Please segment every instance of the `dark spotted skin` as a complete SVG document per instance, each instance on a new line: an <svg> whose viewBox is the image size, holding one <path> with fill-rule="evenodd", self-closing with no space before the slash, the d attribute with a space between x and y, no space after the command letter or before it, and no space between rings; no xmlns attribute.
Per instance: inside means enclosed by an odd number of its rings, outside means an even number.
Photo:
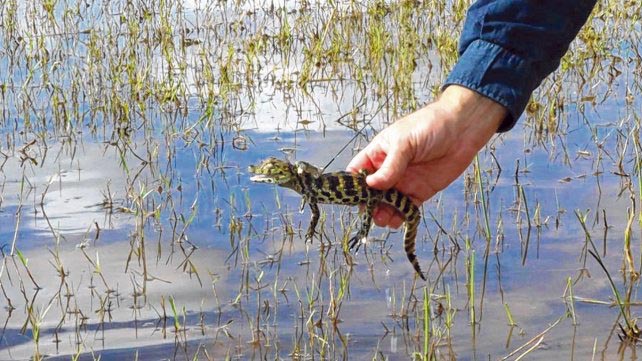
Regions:
<svg viewBox="0 0 642 361"><path fill-rule="evenodd" d="M366 239L372 224L372 217L375 207L380 203L388 204L400 212L405 220L404 248L408 259L417 273L422 279L426 280L415 254L415 241L421 216L421 212L408 196L394 189L384 191L375 189L367 186L365 178L367 173L363 170L356 174L345 172L324 173L319 169L308 163L300 161L293 164L286 161L271 157L256 166L250 166L249 171L255 175L250 179L256 182L271 183L294 190L303 196L303 204L308 203L312 212L311 220L305 237L307 241L313 239L320 215L318 203L349 205L351 206L363 204L365 208L361 216L362 224L356 235L349 240L350 249L359 248L362 240Z"/></svg>

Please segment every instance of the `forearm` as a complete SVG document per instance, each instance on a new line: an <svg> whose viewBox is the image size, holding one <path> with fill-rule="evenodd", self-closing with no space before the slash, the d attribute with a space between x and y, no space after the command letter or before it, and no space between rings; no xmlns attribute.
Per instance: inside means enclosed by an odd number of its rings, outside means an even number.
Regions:
<svg viewBox="0 0 642 361"><path fill-rule="evenodd" d="M596 1L592 0L506 0L498 1L480 0L473 4L469 10L460 41L460 58L447 79L443 87L456 84L469 88L503 105L508 111L507 115L498 131L505 131L511 128L524 109L532 92L541 82L547 76L558 67L560 60L588 17Z"/></svg>
<svg viewBox="0 0 642 361"><path fill-rule="evenodd" d="M464 137L468 139L467 146L473 148L475 152L481 149L497 130L508 113L507 108L494 100L462 86L452 85L444 90L437 101L443 108L448 110L451 114L452 131L455 137Z"/></svg>

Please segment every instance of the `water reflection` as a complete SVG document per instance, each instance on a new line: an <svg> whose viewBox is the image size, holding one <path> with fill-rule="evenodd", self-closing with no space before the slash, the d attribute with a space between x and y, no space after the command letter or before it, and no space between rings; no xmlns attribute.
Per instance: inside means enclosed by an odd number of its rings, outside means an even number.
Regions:
<svg viewBox="0 0 642 361"><path fill-rule="evenodd" d="M102 229L118 229L132 223L130 218L116 210L124 205L125 196L123 192L127 178L117 155L110 149L101 144L90 142L76 145L71 148L67 145L53 144L47 151L47 156L37 156L38 165L26 165L17 157L10 157L3 166L4 175L3 206L12 207L21 206L21 230L29 240L21 242L20 247L26 249L42 245L43 239L51 239L71 237L73 241L78 241L76 235L90 231L96 224ZM109 199L113 204L105 204Z"/></svg>
<svg viewBox="0 0 642 361"><path fill-rule="evenodd" d="M43 339L57 342L41 344L40 353L73 353L76 340L81 340L84 349L112 349L104 354L107 358L131 355L135 348L149 356L169 352L230 354L243 358L257 352L286 355L311 333L332 340L336 357L344 353L363 355L377 349L394 358L404 359L415 350L414 341L424 325L412 315L423 307L401 247L401 232L375 228L367 250L356 255L345 254L340 243L354 232L357 209L324 206L324 233L310 245L301 240L310 215L298 211L300 197L287 189L251 186L245 172L246 167L267 155L290 156L324 165L332 155L324 150L337 149L350 137L349 132L327 132L323 138L316 132L282 132L277 141L272 133L244 132L252 141L247 150L226 151L226 167L190 176L199 163L201 151L189 145L175 150L171 174L176 183L171 187L152 193L160 203L175 205L160 207L160 222L142 223L136 212L158 209L154 204L137 209L131 196L113 195L128 212L108 212L102 204L107 184L112 191L127 189L128 179L116 156L102 145L86 143L73 154L25 171L34 189L21 199L31 201L54 176L43 204L58 241L41 214L23 209L18 245L28 259L29 271L41 289L36 292L24 266L5 267L2 284L21 283L21 287L6 287L5 292L14 307L28 301L40 311ZM490 195L492 225L502 223L502 239L497 239L486 259L483 243L475 243L472 250L452 249L453 243L465 244L465 238L478 227L478 222L458 218L474 205L461 201L468 191L465 178L424 206L424 220L418 240L417 255L437 285L430 282L435 339L462 353L481 355L508 353L565 313L568 305L562 300L568 277L576 280L583 263L577 260L585 240L571 210L594 207L596 194L601 194L600 206L608 211L608 225L621 230L626 218L627 200L614 197L620 190L617 174L600 174L599 192L593 176L558 182L571 174L590 174L593 164L589 161L577 161L572 169L552 166L547 152L537 150L527 154L528 172L518 173L525 194L515 193L516 161L508 150L519 147L520 136L504 137L492 154L484 153L482 162L498 161L502 169ZM19 307L7 314L2 357L27 357L33 353L32 335L19 332L25 319ZM583 328L576 334L568 319L550 331L552 338L539 348L543 356L569 348L569 332L573 331L574 342L586 347L594 342L595 334ZM590 322L595 333L608 334L615 320L611 309L575 301L579 322ZM584 298L608 299L609 289L604 277L592 277L590 282L577 282L573 293ZM476 326L470 326L467 309L467 258L475 252ZM537 243L526 245L519 235L527 225L523 197L530 201L532 227L537 230ZM237 339L280 347L236 348ZM341 169L351 154L340 154L330 168ZM6 164L7 174L22 175L15 159ZM506 304L516 321L516 329L507 326ZM19 195L17 178L4 187ZM464 346L460 340L469 340L472 328L476 343ZM620 235L612 232L606 242L619 242ZM180 324L176 333L171 298ZM618 269L617 257L607 259L612 269ZM95 241L94 221L99 223L101 234ZM5 204L19 204L19 198L5 198ZM535 221L536 203L541 218L538 226ZM188 231L171 230L189 223ZM138 179L149 179L151 171L145 171ZM296 149L296 154L284 154L283 149ZM600 272L589 263L592 275Z"/></svg>
<svg viewBox="0 0 642 361"><path fill-rule="evenodd" d="M436 64L446 60L433 47L438 31L450 33L458 21L449 18L434 24L413 8L414 25L399 29L404 3L340 4L339 14L319 1L299 8L293 3L282 9L272 6L177 3L154 12L130 3L93 4L48 15L47 8L10 2L0 13L3 19L21 18L15 30L3 27L0 84L2 91L0 241L2 249L0 358L9 360L54 355L129 359L368 358L406 359L434 352L435 359L495 359L534 345L532 359L590 358L596 343L606 359L615 357L618 314L612 304L613 293L603 271L586 252L592 239L620 289L638 295L631 268L622 269L627 223L634 256L639 253L639 228L628 209L639 211L639 99L628 88L640 82L633 61L616 63L626 82L614 72L575 82L580 67L561 76L569 82L565 92L550 91L550 85L534 98L542 107L525 117L522 128L496 138L480 156L482 185L478 184L471 170L447 190L425 204L416 253L430 280L419 284L404 256L400 231L375 228L365 249L353 255L342 246L358 225L357 208L324 205L320 236L306 245L302 236L311 215L299 212L300 196L285 189L250 184L245 169L266 156L301 159L337 171L385 124L429 95L443 74ZM399 86L394 59L401 55L391 40L380 63L372 63L370 41L363 42L378 25L398 38L408 29L424 34L419 43L409 86ZM58 16L73 18L80 11L79 21L50 21ZM312 65L310 79L303 79L304 64ZM336 24L322 43L325 24ZM489 219L491 238L485 238L485 215ZM602 92L600 103L584 92ZM481 191L486 195L488 214L483 213Z"/></svg>

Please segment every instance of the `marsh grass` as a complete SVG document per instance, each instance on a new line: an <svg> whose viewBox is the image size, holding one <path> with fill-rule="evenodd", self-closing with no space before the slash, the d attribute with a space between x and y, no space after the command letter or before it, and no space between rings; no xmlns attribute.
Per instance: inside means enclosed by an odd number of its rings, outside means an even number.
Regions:
<svg viewBox="0 0 642 361"><path fill-rule="evenodd" d="M248 2L115 2L87 4L71 1L38 0L30 3L6 0L0 8L0 231L2 307L6 310L0 344L18 357L38 359L53 353L98 360L127 335L134 359L149 359L145 346L175 337L164 356L179 359L311 358L328 359L415 357L424 360L463 358L550 358L542 343L560 343L560 349L587 356L633 353L639 334L636 321L642 215L642 148L640 141L640 3L614 0L600 3L555 73L535 92L523 120L523 135L497 137L478 157L459 183L424 205L417 254L429 273L427 285L412 277L400 246L400 232L373 230L362 252L351 254L345 244L358 227L357 208L324 207L317 235L310 245L302 242L309 214L298 214L297 199L279 189L260 191L248 184L244 168L251 160L267 152L297 159L308 156L337 168L365 144L382 127L433 98L448 69L456 62L458 33L470 1L305 2L289 5ZM573 327L592 330L590 343L569 341L563 321L569 317ZM99 169L99 185L75 190L71 178L79 180ZM615 352L602 326L610 323L624 346ZM564 263L555 273L545 268L550 258ZM80 160L94 148L101 154L88 163ZM522 277L542 273L560 283ZM315 146L334 153L326 159L314 154ZM12 339L28 336L29 351ZM97 199L94 205L72 203L85 198ZM576 302L589 304L595 321ZM555 290L533 294L532 288L545 286ZM265 118L277 119L265 135ZM509 335L505 344L499 335L504 328ZM565 209L576 209L575 222ZM602 238L601 253L593 242ZM64 221L77 216L74 226Z"/></svg>

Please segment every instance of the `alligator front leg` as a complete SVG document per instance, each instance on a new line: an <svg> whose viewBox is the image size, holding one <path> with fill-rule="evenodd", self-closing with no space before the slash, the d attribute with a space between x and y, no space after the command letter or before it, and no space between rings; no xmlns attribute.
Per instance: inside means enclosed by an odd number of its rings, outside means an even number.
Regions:
<svg viewBox="0 0 642 361"><path fill-rule="evenodd" d="M309 226L305 236L305 241L311 243L314 236L316 227L318 223L320 216L320 211L316 199L308 199L307 201L310 207L312 214Z"/></svg>
<svg viewBox="0 0 642 361"><path fill-rule="evenodd" d="M372 224L372 219L374 211L378 202L372 198L368 202L361 216L361 227L355 236L351 238L349 242L349 246L350 250L358 251L362 243L364 243L367 238L370 229Z"/></svg>

